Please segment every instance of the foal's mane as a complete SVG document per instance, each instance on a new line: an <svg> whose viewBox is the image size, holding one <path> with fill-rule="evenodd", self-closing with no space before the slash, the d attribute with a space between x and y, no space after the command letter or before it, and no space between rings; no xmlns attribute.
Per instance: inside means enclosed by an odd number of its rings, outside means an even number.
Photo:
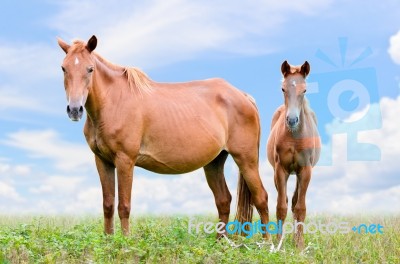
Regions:
<svg viewBox="0 0 400 264"><path fill-rule="evenodd" d="M103 64L107 67L113 70L122 70L124 74L127 78L128 83L131 90L134 90L135 86L139 91L140 94L142 91L147 92L151 89L150 83L150 79L143 71L136 67L124 67L113 63L107 60L96 52L92 52L96 58ZM79 40L74 40L70 51L75 52L82 52L86 47L86 43Z"/></svg>
<svg viewBox="0 0 400 264"><path fill-rule="evenodd" d="M301 65L293 66L295 65L290 65L290 74L292 74L301 73Z"/></svg>

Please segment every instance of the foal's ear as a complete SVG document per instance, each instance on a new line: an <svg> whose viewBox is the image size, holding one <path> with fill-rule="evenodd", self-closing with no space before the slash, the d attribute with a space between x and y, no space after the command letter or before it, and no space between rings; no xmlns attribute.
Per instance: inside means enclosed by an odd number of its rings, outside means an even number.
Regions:
<svg viewBox="0 0 400 264"><path fill-rule="evenodd" d="M89 52L91 52L96 48L97 44L97 39L95 35L93 35L89 40L87 43L86 48L87 48Z"/></svg>
<svg viewBox="0 0 400 264"><path fill-rule="evenodd" d="M306 60L303 65L301 67L300 73L305 77L303 78L307 77L308 73L309 75L310 69L310 65Z"/></svg>
<svg viewBox="0 0 400 264"><path fill-rule="evenodd" d="M70 47L70 45L69 45L64 41L60 38L57 38L57 41L62 50L66 53L67 53Z"/></svg>
<svg viewBox="0 0 400 264"><path fill-rule="evenodd" d="M282 63L281 67L281 71L284 77L286 77L288 73L289 75L290 71L290 67L289 63L286 60Z"/></svg>

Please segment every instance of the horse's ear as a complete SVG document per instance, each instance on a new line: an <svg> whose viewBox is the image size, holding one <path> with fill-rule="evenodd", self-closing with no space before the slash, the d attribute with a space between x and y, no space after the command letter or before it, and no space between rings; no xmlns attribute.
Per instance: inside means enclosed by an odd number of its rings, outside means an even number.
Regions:
<svg viewBox="0 0 400 264"><path fill-rule="evenodd" d="M64 41L60 38L57 38L57 41L62 50L66 53L67 53L70 47L70 45L69 45Z"/></svg>
<svg viewBox="0 0 400 264"><path fill-rule="evenodd" d="M286 60L282 63L281 67L281 71L284 77L286 77L288 73L289 75L290 71L290 67L289 63Z"/></svg>
<svg viewBox="0 0 400 264"><path fill-rule="evenodd" d="M95 35L93 35L89 40L87 43L86 47L89 51L90 52L91 52L96 48L97 44L97 39Z"/></svg>
<svg viewBox="0 0 400 264"><path fill-rule="evenodd" d="M308 73L309 75L310 69L310 65L306 60L303 65L301 67L300 73L305 77L303 78L307 77Z"/></svg>

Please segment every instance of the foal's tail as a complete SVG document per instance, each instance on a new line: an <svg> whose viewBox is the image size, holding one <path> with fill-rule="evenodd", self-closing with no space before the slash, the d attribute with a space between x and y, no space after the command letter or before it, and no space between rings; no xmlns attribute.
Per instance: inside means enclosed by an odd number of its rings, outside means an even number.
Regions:
<svg viewBox="0 0 400 264"><path fill-rule="evenodd" d="M244 179L242 174L240 172L238 183L237 196L237 207L235 219L242 223L242 224L246 222L252 222L253 210L253 205L251 195L251 193ZM242 235L244 235L243 232Z"/></svg>

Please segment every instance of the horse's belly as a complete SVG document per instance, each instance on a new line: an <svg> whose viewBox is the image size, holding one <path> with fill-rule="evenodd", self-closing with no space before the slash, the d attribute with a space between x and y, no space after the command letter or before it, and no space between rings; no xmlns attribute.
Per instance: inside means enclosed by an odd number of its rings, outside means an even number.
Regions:
<svg viewBox="0 0 400 264"><path fill-rule="evenodd" d="M218 155L223 149L215 147L213 148L203 149L199 148L196 153L185 151L169 152L171 153L161 152L155 153L153 154L148 152L139 154L135 165L143 168L150 171L163 174L180 174L190 172L205 166L218 156Z"/></svg>
<svg viewBox="0 0 400 264"><path fill-rule="evenodd" d="M225 147L227 139L226 127L214 116L210 114L208 119L199 117L185 120L180 124L159 126L157 124L153 124L152 128L147 130L142 140L138 158L136 164L148 170L165 174L176 174L189 172L195 170L204 166L211 162Z"/></svg>

